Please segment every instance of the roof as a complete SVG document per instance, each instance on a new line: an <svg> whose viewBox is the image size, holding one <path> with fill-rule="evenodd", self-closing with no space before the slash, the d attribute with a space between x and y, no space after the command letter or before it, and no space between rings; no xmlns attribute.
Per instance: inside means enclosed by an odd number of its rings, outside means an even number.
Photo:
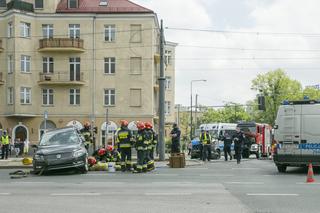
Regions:
<svg viewBox="0 0 320 213"><path fill-rule="evenodd" d="M68 0L61 0L58 5L56 11L58 13L98 13L102 14L125 13L155 13L151 10L146 8L132 2L128 0L107 0L108 3L107 6L100 6L100 0L77 0L79 1L78 6L78 8L68 8Z"/></svg>

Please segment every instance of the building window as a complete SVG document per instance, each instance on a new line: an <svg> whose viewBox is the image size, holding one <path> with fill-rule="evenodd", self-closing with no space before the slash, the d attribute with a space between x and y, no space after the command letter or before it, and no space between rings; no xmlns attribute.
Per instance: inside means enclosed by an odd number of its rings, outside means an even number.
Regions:
<svg viewBox="0 0 320 213"><path fill-rule="evenodd" d="M49 74L54 72L54 59L51 57L43 57L43 73Z"/></svg>
<svg viewBox="0 0 320 213"><path fill-rule="evenodd" d="M44 0L35 0L35 9L43 9L44 8L43 1Z"/></svg>
<svg viewBox="0 0 320 213"><path fill-rule="evenodd" d="M68 0L68 8L78 8L78 0Z"/></svg>
<svg viewBox="0 0 320 213"><path fill-rule="evenodd" d="M165 114L167 115L171 114L171 102L169 101L165 101Z"/></svg>
<svg viewBox="0 0 320 213"><path fill-rule="evenodd" d="M107 106L111 106L115 105L115 89L105 89L104 92L104 105Z"/></svg>
<svg viewBox="0 0 320 213"><path fill-rule="evenodd" d="M21 87L20 90L20 103L23 104L31 104L31 88L23 87Z"/></svg>
<svg viewBox="0 0 320 213"><path fill-rule="evenodd" d="M70 105L80 105L80 89L70 89Z"/></svg>
<svg viewBox="0 0 320 213"><path fill-rule="evenodd" d="M45 105L53 105L53 89L43 89L42 92L42 100L43 100L42 104Z"/></svg>
<svg viewBox="0 0 320 213"><path fill-rule="evenodd" d="M142 41L142 37L141 33L142 33L141 25L131 25L130 28L130 42L135 43L140 43Z"/></svg>
<svg viewBox="0 0 320 213"><path fill-rule="evenodd" d="M172 51L165 50L165 64L167 65L171 65L172 61Z"/></svg>
<svg viewBox="0 0 320 213"><path fill-rule="evenodd" d="M8 24L7 34L8 38L12 38L14 36L13 33L13 24L14 23L10 22Z"/></svg>
<svg viewBox="0 0 320 213"><path fill-rule="evenodd" d="M130 89L130 106L133 107L140 107L141 105L141 89Z"/></svg>
<svg viewBox="0 0 320 213"><path fill-rule="evenodd" d="M14 64L13 55L9 55L8 58L8 74L13 73L14 68Z"/></svg>
<svg viewBox="0 0 320 213"><path fill-rule="evenodd" d="M82 80L80 78L80 58L78 57L74 58L69 58L70 70L70 81L78 81Z"/></svg>
<svg viewBox="0 0 320 213"><path fill-rule="evenodd" d="M76 38L80 38L80 24L69 24L69 37L74 39Z"/></svg>
<svg viewBox="0 0 320 213"><path fill-rule="evenodd" d="M30 73L30 64L31 58L30 56L22 55L21 58L21 72Z"/></svg>
<svg viewBox="0 0 320 213"><path fill-rule="evenodd" d="M166 90L170 90L171 88L171 77L170 76L166 76L165 88Z"/></svg>
<svg viewBox="0 0 320 213"><path fill-rule="evenodd" d="M109 58L105 58L104 61L104 73L107 74L115 74L115 66L116 66L115 62L115 58L113 57L107 57Z"/></svg>
<svg viewBox="0 0 320 213"><path fill-rule="evenodd" d="M115 25L105 25L105 41L110 42L114 42L115 40Z"/></svg>
<svg viewBox="0 0 320 213"><path fill-rule="evenodd" d="M7 104L10 105L14 103L14 88L13 87L9 87L7 91Z"/></svg>
<svg viewBox="0 0 320 213"><path fill-rule="evenodd" d="M130 73L133 74L141 74L142 72L142 58L140 57L131 57L130 60Z"/></svg>
<svg viewBox="0 0 320 213"><path fill-rule="evenodd" d="M53 38L53 24L43 24L42 27L43 38Z"/></svg>
<svg viewBox="0 0 320 213"><path fill-rule="evenodd" d="M29 38L30 36L30 27L31 27L30 23L21 22L20 25L20 36L25 38Z"/></svg>
<svg viewBox="0 0 320 213"><path fill-rule="evenodd" d="M6 0L0 0L0 7L6 7Z"/></svg>

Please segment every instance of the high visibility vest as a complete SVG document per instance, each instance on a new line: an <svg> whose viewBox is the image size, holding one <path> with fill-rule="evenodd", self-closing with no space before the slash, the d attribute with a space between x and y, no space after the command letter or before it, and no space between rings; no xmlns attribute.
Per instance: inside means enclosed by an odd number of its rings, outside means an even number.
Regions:
<svg viewBox="0 0 320 213"><path fill-rule="evenodd" d="M9 144L9 136L2 136L1 139L3 145L5 145Z"/></svg>

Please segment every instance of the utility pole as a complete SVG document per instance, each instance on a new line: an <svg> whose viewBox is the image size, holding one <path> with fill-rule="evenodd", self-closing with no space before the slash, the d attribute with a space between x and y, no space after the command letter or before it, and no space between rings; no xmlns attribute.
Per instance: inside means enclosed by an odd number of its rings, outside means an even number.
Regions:
<svg viewBox="0 0 320 213"><path fill-rule="evenodd" d="M165 111L164 113L165 105L165 83L164 62L164 35L163 24L163 20L161 20L160 33L160 75L158 81L159 79L159 157L160 161L164 161L165 159Z"/></svg>
<svg viewBox="0 0 320 213"><path fill-rule="evenodd" d="M197 120L197 116L198 102L198 94L196 94L195 103L195 128L197 128L198 124Z"/></svg>
<svg viewBox="0 0 320 213"><path fill-rule="evenodd" d="M182 105L178 104L177 107L178 108L177 115L177 122L176 122L179 127L180 125L180 106Z"/></svg>

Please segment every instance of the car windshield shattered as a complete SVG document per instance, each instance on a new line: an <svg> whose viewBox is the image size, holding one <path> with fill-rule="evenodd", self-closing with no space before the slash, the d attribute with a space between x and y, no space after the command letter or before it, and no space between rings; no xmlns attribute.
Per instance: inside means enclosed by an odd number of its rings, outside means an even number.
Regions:
<svg viewBox="0 0 320 213"><path fill-rule="evenodd" d="M76 133L73 131L67 131L63 130L65 131L58 131L48 132L42 136L40 143L40 146L63 145L65 145L76 144L80 142L78 137Z"/></svg>

